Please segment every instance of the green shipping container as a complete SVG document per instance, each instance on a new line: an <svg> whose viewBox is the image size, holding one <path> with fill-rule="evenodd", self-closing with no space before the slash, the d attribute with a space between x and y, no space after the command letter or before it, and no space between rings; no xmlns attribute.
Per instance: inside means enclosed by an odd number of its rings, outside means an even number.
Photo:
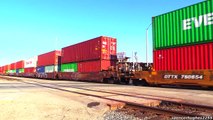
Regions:
<svg viewBox="0 0 213 120"><path fill-rule="evenodd" d="M19 73L24 73L24 69L19 69Z"/></svg>
<svg viewBox="0 0 213 120"><path fill-rule="evenodd" d="M174 11L154 17L153 18L152 22L153 32L153 39L154 49L159 49L175 47L180 46L191 45L210 42L213 42L213 0L208 0L203 2Z"/></svg>
<svg viewBox="0 0 213 120"><path fill-rule="evenodd" d="M45 66L45 73L57 72L58 70L58 66L56 65L57 66L52 65L54 66Z"/></svg>
<svg viewBox="0 0 213 120"><path fill-rule="evenodd" d="M70 63L66 64L62 64L61 67L61 72L77 72L78 69L77 64L78 63Z"/></svg>
<svg viewBox="0 0 213 120"><path fill-rule="evenodd" d="M11 70L10 73L16 73L16 70Z"/></svg>
<svg viewBox="0 0 213 120"><path fill-rule="evenodd" d="M16 73L16 70L7 70L6 73Z"/></svg>

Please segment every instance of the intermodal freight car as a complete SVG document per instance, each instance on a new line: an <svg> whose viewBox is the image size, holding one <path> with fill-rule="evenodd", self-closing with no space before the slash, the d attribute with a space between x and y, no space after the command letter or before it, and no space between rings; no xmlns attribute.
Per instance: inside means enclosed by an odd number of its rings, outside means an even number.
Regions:
<svg viewBox="0 0 213 120"><path fill-rule="evenodd" d="M213 86L213 23L213 0L206 0L206 1L190 6L157 16L152 18L153 32L153 41L154 45L153 55L154 61L153 65L153 70L149 71L141 71L135 72L133 79L133 83L136 85L140 83L145 85L149 84L154 85L160 85L164 84L171 85L185 85L202 86L204 87L209 86Z"/></svg>

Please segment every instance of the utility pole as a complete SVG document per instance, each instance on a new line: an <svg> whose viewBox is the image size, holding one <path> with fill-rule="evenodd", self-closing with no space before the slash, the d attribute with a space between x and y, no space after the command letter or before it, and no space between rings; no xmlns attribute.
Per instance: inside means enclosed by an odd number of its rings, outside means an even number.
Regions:
<svg viewBox="0 0 213 120"><path fill-rule="evenodd" d="M147 27L146 32L146 64L148 68L148 30L152 24L152 23Z"/></svg>

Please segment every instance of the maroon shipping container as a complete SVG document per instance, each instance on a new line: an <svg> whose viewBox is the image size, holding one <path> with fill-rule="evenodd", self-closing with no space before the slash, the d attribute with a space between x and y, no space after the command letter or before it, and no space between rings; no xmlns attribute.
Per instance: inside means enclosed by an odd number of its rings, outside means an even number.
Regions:
<svg viewBox="0 0 213 120"><path fill-rule="evenodd" d="M206 44L202 44L190 46L179 47L175 48L171 48L167 49L159 50L154 51L154 69L157 70L196 70L213 69L213 43L210 43Z"/></svg>
<svg viewBox="0 0 213 120"><path fill-rule="evenodd" d="M34 67L30 67L32 68L24 68L24 73L35 73L36 72L36 68Z"/></svg>
<svg viewBox="0 0 213 120"><path fill-rule="evenodd" d="M16 62L16 69L19 69L24 68L24 61L23 60L21 61Z"/></svg>
<svg viewBox="0 0 213 120"><path fill-rule="evenodd" d="M108 60L95 60L97 61L93 61L79 62L78 65L78 72L99 72L104 70L108 70L110 66L115 66L115 62Z"/></svg>
<svg viewBox="0 0 213 120"><path fill-rule="evenodd" d="M117 46L116 39L114 38L101 36L90 40L73 45L66 47L62 48L62 63L78 62L82 61L95 60L101 60L99 59L105 60L109 60L116 59L116 52Z"/></svg>
<svg viewBox="0 0 213 120"><path fill-rule="evenodd" d="M15 70L16 68L16 63L12 63L10 66L11 71L12 70Z"/></svg>
<svg viewBox="0 0 213 120"><path fill-rule="evenodd" d="M37 65L38 67L43 66L53 65L57 65L59 61L58 62L60 55L61 57L61 51L57 50L54 51L42 54L38 56L38 60Z"/></svg>

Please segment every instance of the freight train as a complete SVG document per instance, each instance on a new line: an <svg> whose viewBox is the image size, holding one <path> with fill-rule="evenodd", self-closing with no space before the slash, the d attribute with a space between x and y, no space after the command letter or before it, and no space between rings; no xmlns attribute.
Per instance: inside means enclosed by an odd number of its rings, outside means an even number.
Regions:
<svg viewBox="0 0 213 120"><path fill-rule="evenodd" d="M154 62L148 66L142 63L132 63L128 62L128 57L121 59L117 59L117 45L116 38L102 36L89 40L62 48L62 50L57 50L36 56L27 60L24 60L0 67L0 74L7 75L29 77L37 78L54 79L80 80L89 81L115 83L124 83L129 84L130 80L135 85L151 85L155 86L160 85L184 85L208 87L213 87L213 11L213 0L208 0L200 3L157 16L153 17L152 21L153 49L153 56Z"/></svg>
<svg viewBox="0 0 213 120"><path fill-rule="evenodd" d="M89 81L102 82L106 82L113 83L126 80L127 77L130 78L128 72L125 72L123 67L122 62L117 62L117 55L116 57L117 49L117 41L115 38L102 36L72 45L62 48L62 50L57 50L42 54L31 58L0 67L1 74L13 76L28 77L35 78L56 79L79 80Z"/></svg>

